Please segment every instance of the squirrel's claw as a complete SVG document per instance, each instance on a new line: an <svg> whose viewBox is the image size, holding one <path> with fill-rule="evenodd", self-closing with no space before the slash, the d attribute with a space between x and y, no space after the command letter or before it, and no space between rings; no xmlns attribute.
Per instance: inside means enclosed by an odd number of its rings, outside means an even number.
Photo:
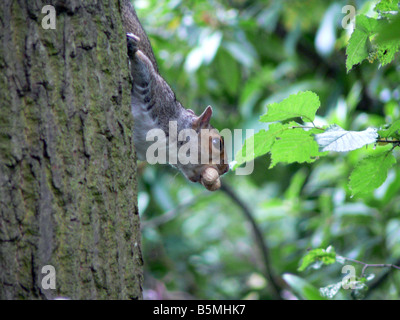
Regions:
<svg viewBox="0 0 400 320"><path fill-rule="evenodd" d="M128 54L131 58L135 54L138 49L138 43L140 40L140 38L135 35L131 33L127 33L126 36L127 36L127 40Z"/></svg>

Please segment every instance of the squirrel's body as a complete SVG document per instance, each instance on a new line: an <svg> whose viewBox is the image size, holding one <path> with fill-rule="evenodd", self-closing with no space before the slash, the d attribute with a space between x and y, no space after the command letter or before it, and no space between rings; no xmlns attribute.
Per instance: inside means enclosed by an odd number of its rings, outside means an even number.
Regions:
<svg viewBox="0 0 400 320"><path fill-rule="evenodd" d="M187 178L194 182L201 181L205 169L211 168L217 171L220 176L228 170L226 162L222 138L209 123L212 112L211 107L207 107L203 114L197 117L191 109L185 109L177 99L173 91L159 73L155 57L149 40L141 25L134 9L129 0L121 0L122 6L121 10L124 25L127 33L128 53L133 81L131 100L132 113L134 118L134 142L139 160L146 160L146 151L155 142L146 140L148 132L153 129L161 129L165 134L165 145L168 149L170 134L170 121L176 121L178 133L185 129L192 129L197 132L201 141L200 129L207 129L211 132L207 139L208 150L214 155L216 150L212 148L218 147L218 160L210 156L208 163L190 164L170 163L182 171ZM196 145L199 154L199 158L204 149ZM177 140L177 149L185 142Z"/></svg>

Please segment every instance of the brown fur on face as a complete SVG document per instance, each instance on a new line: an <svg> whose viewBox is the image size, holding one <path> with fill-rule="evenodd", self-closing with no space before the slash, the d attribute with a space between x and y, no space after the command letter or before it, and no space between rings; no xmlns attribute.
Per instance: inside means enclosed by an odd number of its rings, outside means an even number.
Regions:
<svg viewBox="0 0 400 320"><path fill-rule="evenodd" d="M198 154L199 164L195 167L191 168L192 170L185 172L186 176L193 182L200 182L203 174L207 168L213 168L217 171L219 176L225 174L229 169L223 137L218 132L218 131L209 124L212 113L212 109L209 105L204 112L193 122L192 127L198 134L198 138L199 150Z"/></svg>

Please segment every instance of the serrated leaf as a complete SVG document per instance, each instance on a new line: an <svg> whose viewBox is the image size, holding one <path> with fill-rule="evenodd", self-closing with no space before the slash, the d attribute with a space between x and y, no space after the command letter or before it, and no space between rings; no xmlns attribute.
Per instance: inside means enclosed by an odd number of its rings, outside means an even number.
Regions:
<svg viewBox="0 0 400 320"><path fill-rule="evenodd" d="M380 21L374 18L369 17L364 15L357 15L356 18L356 29L363 32L368 36L369 36L376 32L376 29L379 24Z"/></svg>
<svg viewBox="0 0 400 320"><path fill-rule="evenodd" d="M385 42L380 45L379 46L377 50L377 57L382 66L384 66L390 63L394 60L396 54L399 50L400 46L400 44L397 39L393 41Z"/></svg>
<svg viewBox="0 0 400 320"><path fill-rule="evenodd" d="M398 136L398 132L400 129L400 120L398 120L391 124L389 128L377 131L380 137L385 138L396 137L397 134Z"/></svg>
<svg viewBox="0 0 400 320"><path fill-rule="evenodd" d="M400 48L400 16L398 15L389 14L384 18L377 20L377 25L375 29L375 33L376 35L373 39L374 48L372 56L378 58L378 59L382 66L384 66L390 63L394 60L396 54Z"/></svg>
<svg viewBox="0 0 400 320"><path fill-rule="evenodd" d="M319 151L328 151L345 152L358 149L368 144L375 143L378 137L377 129L373 128L369 128L363 131L347 131L343 129L337 125L331 125L324 133L316 134L315 139L319 146Z"/></svg>
<svg viewBox="0 0 400 320"><path fill-rule="evenodd" d="M307 121L311 122L314 120L316 111L320 106L320 101L318 96L314 93L310 91L306 91L291 95L289 97L278 103L273 103L268 106L268 110L266 114L260 117L260 122L266 122L283 121L299 117Z"/></svg>
<svg viewBox="0 0 400 320"><path fill-rule="evenodd" d="M260 131L247 139L242 147L237 153L235 157L235 166L232 168L235 169L242 164L253 160L257 157L266 154L270 149L272 142L269 141L268 136L268 132L264 130L260 130Z"/></svg>
<svg viewBox="0 0 400 320"><path fill-rule="evenodd" d="M346 51L347 56L346 63L347 72L349 72L353 66L368 58L371 63L377 58L382 66L389 64L394 60L395 54L399 51L400 47L399 38L400 40L400 18L391 14L387 14L385 18L376 19L361 15L356 16L356 27L350 38ZM377 8L394 8L393 3L386 3L379 6L378 4ZM373 45L370 44L372 40Z"/></svg>
<svg viewBox="0 0 400 320"><path fill-rule="evenodd" d="M360 63L367 58L369 54L368 49L367 40L368 42L368 34L358 29L355 29L352 34L346 49L346 56L347 54L346 63L346 69L348 73L351 70L353 66Z"/></svg>
<svg viewBox="0 0 400 320"><path fill-rule="evenodd" d="M313 130L307 131L300 128L287 130L276 136L276 140L271 149L271 160L270 169L280 162L285 163L292 163L296 162L301 163L307 162L308 163L314 162L319 156L325 155L319 152L318 145L313 137Z"/></svg>
<svg viewBox="0 0 400 320"><path fill-rule="evenodd" d="M399 1L397 0L382 0L376 5L375 10L377 11L384 12L393 11L397 11L399 10L399 6L398 5Z"/></svg>
<svg viewBox="0 0 400 320"><path fill-rule="evenodd" d="M301 263L298 269L299 272L304 271L307 267L316 262L321 262L326 265L332 264L336 262L336 254L334 248L330 246L327 250L320 248L311 250L302 258Z"/></svg>
<svg viewBox="0 0 400 320"><path fill-rule="evenodd" d="M269 152L272 146L275 141L275 137L282 132L289 129L289 124L282 125L281 123L274 123L269 126L269 131L261 130L257 133L251 137L247 139L241 149L237 153L235 159L236 163L233 169L235 169L239 166L244 163L252 160Z"/></svg>
<svg viewBox="0 0 400 320"><path fill-rule="evenodd" d="M310 300L325 300L320 294L317 288L316 288L305 280L295 275L291 274L284 274L283 277L284 280L288 285L300 298Z"/></svg>
<svg viewBox="0 0 400 320"><path fill-rule="evenodd" d="M357 165L351 174L349 180L349 187L352 191L352 195L361 194L366 194L372 191L380 186L386 180L388 171L396 162L395 158L390 151L386 151L378 154L374 154L367 157L361 160Z"/></svg>
<svg viewBox="0 0 400 320"><path fill-rule="evenodd" d="M353 66L360 63L364 60L368 58L370 51L370 42L369 37L375 33L379 22L377 19L371 18L364 15L357 15L356 18L355 30L353 32L349 40L346 50L347 59L346 60L346 68L348 73L351 70Z"/></svg>

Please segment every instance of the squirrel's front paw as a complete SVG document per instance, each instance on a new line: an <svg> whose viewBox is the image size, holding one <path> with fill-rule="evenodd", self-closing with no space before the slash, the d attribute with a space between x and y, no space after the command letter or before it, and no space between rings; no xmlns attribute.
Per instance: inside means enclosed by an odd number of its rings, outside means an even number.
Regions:
<svg viewBox="0 0 400 320"><path fill-rule="evenodd" d="M127 40L128 56L132 58L138 49L138 43L140 40L140 38L135 35L131 33L127 33L126 36L127 36Z"/></svg>

